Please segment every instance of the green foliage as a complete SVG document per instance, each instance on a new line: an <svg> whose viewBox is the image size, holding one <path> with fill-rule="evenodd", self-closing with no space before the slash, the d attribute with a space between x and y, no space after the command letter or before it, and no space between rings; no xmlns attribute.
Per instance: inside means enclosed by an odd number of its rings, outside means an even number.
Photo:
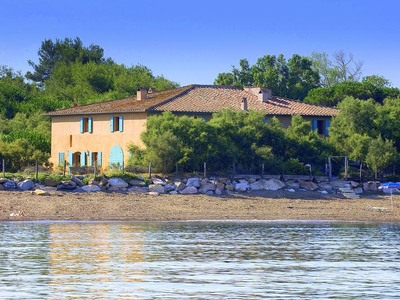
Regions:
<svg viewBox="0 0 400 300"><path fill-rule="evenodd" d="M245 59L239 60L240 70L234 67L231 73L219 73L214 83L221 85L235 85L240 87L252 85L271 88L274 94L283 97L302 100L311 89L318 87L319 77L318 73L312 69L312 63L309 58L300 56L295 54L287 61L281 53L277 58L275 55L267 55L257 60L256 64L250 66L249 62Z"/></svg>
<svg viewBox="0 0 400 300"><path fill-rule="evenodd" d="M303 120L300 116L294 117L293 126L285 131L275 117L266 122L263 114L253 111L246 113L242 111L234 111L226 109L214 114L209 122L185 116L179 117L165 111L161 116L153 116L148 119L147 129L142 135L142 140L146 146L146 150L142 153L136 146L131 146L131 153L136 153L134 160L142 162L137 158L143 155L145 162L152 161L154 166L160 170L167 160L167 166L161 171L166 172L172 172L177 161L184 172L202 171L203 163L207 162L207 169L214 172L228 170L235 164L236 170L250 172L259 172L263 163L266 171L272 170L282 172L285 168L284 162L293 159L299 160L298 166L310 163L323 166L331 149L324 139L311 130L310 122Z"/></svg>
<svg viewBox="0 0 400 300"><path fill-rule="evenodd" d="M347 97L351 97L362 100L373 99L375 102L382 103L386 97L398 97L400 94L400 90L396 88L381 87L379 83L373 84L372 79L361 82L348 81L340 83L327 87L322 87L310 90L307 96L305 97L304 102L321 105L330 106L336 106Z"/></svg>
<svg viewBox="0 0 400 300"><path fill-rule="evenodd" d="M378 172L389 166L391 164L395 162L398 157L398 153L396 149L393 144L393 142L388 140L383 140L380 135L378 138L371 140L366 157L366 162L369 167L374 171L375 177L377 179Z"/></svg>

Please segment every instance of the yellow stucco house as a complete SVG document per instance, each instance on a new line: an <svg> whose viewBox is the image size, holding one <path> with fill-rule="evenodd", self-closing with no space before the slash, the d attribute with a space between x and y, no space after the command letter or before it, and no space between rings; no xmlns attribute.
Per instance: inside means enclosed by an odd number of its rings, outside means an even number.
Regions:
<svg viewBox="0 0 400 300"><path fill-rule="evenodd" d="M124 166L129 158L127 148L128 143L142 144L140 136L145 129L147 117L167 111L177 114L199 117L209 120L213 113L217 112L224 108L230 108L234 110L256 110L264 113L267 118L276 116L285 127L289 127L292 115L300 115L311 122L314 130L318 130L320 135L327 135L330 119L338 113L338 109L303 103L299 101L272 96L271 90L258 87L248 87L240 88L229 86L199 85L190 85L161 92L156 92L151 90L139 89L136 96L115 100L68 108L47 113L51 118L51 156L50 161L55 166L62 166L65 160L71 167L88 166L98 166L103 169L107 169L114 165Z"/></svg>

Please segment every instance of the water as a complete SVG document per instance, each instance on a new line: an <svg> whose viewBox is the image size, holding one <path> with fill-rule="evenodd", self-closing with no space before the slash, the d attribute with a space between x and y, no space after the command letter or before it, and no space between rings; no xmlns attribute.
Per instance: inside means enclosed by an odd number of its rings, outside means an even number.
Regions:
<svg viewBox="0 0 400 300"><path fill-rule="evenodd" d="M400 224L373 224L318 222L190 222L168 223L96 222L2 222L0 226L0 299L319 299L394 299L400 296Z"/></svg>

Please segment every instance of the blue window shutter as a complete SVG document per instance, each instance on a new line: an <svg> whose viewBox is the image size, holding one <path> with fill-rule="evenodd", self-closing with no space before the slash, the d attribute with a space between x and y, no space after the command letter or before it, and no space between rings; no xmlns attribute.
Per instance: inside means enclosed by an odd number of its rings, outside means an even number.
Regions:
<svg viewBox="0 0 400 300"><path fill-rule="evenodd" d="M313 120L312 123L312 129L313 131L317 129L317 120Z"/></svg>
<svg viewBox="0 0 400 300"><path fill-rule="evenodd" d="M114 118L112 115L110 118L110 131L113 132L114 132Z"/></svg>
<svg viewBox="0 0 400 300"><path fill-rule="evenodd" d="M80 133L83 133L84 131L84 119L82 116L80 119Z"/></svg>
<svg viewBox="0 0 400 300"><path fill-rule="evenodd" d="M92 117L89 117L88 120L88 129L89 133L92 133L93 131L93 122Z"/></svg>
<svg viewBox="0 0 400 300"><path fill-rule="evenodd" d="M86 155L85 151L82 151L81 153L80 160L80 164L81 166L85 166L86 164Z"/></svg>
<svg viewBox="0 0 400 300"><path fill-rule="evenodd" d="M68 160L69 166L73 166L73 162L74 164L73 159L73 153L72 152L68 152Z"/></svg>
<svg viewBox="0 0 400 300"><path fill-rule="evenodd" d="M92 166L93 165L92 160L92 152L89 152L88 162L88 166Z"/></svg>
<svg viewBox="0 0 400 300"><path fill-rule="evenodd" d="M119 131L122 132L123 130L123 116L119 116Z"/></svg>
<svg viewBox="0 0 400 300"><path fill-rule="evenodd" d="M102 152L98 152L97 159L97 165L100 166L102 165Z"/></svg>
<svg viewBox="0 0 400 300"><path fill-rule="evenodd" d="M60 166L64 165L64 153L62 152L61 151L58 155L58 165Z"/></svg>
<svg viewBox="0 0 400 300"><path fill-rule="evenodd" d="M329 134L330 120L326 120L325 123L325 135L328 136Z"/></svg>

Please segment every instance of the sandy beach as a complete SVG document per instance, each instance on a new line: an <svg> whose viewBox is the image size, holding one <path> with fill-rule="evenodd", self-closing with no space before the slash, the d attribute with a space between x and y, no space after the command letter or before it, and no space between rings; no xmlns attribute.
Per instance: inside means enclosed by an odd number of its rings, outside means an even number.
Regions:
<svg viewBox="0 0 400 300"><path fill-rule="evenodd" d="M361 195L361 199L345 199L339 194L323 194L316 192L299 192L293 193L285 190L269 191L265 190L218 196L211 196L199 194L193 195L164 195L154 196L146 194L102 193L77 193L52 191L49 196L41 196L35 195L30 192L12 191L0 191L0 221L21 220L115 220L148 221L213 220L327 220L373 222L400 222L400 195L393 195L394 210L392 210L390 195L379 192Z"/></svg>

